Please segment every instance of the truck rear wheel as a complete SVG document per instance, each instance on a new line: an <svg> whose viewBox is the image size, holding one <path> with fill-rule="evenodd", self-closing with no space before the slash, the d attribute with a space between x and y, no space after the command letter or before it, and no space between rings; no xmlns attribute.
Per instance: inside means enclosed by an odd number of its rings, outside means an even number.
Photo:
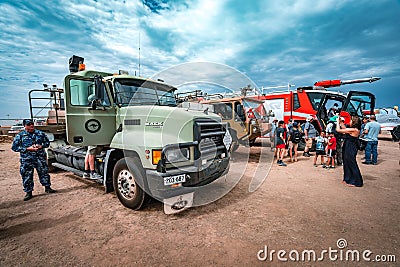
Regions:
<svg viewBox="0 0 400 267"><path fill-rule="evenodd" d="M138 158L121 158L116 164L113 171L113 184L118 198L123 205L134 210L138 210L142 207L146 194L142 188L138 185L137 180L143 180L143 173L141 170L141 164Z"/></svg>

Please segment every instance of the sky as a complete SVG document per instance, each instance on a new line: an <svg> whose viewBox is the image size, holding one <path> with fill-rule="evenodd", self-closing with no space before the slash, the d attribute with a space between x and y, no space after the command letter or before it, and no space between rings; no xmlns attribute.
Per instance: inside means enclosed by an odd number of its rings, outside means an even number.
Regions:
<svg viewBox="0 0 400 267"><path fill-rule="evenodd" d="M390 0L371 1L367 0L280 0L254 0L250 1L228 0L80 0L35 1L23 0L0 0L0 119L29 117L28 90L42 88L43 83L62 86L64 76L68 74L68 59L73 55L84 56L87 69L115 72L121 69L147 77L153 77L177 66L191 66L197 62L212 62L211 66L223 66L236 71L250 80L259 88L292 84L297 87L313 85L316 81L334 79L348 80L370 77L381 77L381 81L356 85L346 85L339 88L343 91L354 90L370 91L376 95L378 107L390 107L400 104L400 1ZM198 63L199 68L196 72L211 75L214 69ZM175 80L166 81L176 86L181 83Z"/></svg>

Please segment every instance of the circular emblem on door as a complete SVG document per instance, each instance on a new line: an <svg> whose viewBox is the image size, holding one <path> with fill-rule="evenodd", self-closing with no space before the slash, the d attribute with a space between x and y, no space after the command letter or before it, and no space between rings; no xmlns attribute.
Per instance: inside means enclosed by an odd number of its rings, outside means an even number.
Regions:
<svg viewBox="0 0 400 267"><path fill-rule="evenodd" d="M88 120L85 124L85 128L88 132L93 133L94 133L98 132L101 128L101 124L98 120L94 119L92 119Z"/></svg>

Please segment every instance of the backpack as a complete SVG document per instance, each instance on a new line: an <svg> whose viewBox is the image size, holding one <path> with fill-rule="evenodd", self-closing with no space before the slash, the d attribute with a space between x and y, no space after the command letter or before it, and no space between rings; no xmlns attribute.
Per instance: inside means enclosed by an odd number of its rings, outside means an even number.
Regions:
<svg viewBox="0 0 400 267"><path fill-rule="evenodd" d="M297 130L293 130L292 133L291 139L293 143L300 143L302 136L299 130L295 129Z"/></svg>

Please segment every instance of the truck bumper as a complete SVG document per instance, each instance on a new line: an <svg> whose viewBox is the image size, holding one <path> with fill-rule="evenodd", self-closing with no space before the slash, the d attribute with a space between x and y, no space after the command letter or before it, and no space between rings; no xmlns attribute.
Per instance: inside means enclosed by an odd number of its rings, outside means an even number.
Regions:
<svg viewBox="0 0 400 267"><path fill-rule="evenodd" d="M194 166L184 167L168 170L164 173L159 172L155 170L146 170L148 186L148 192L153 197L160 200L189 193L195 191L196 187L208 184L229 172L229 158L214 160L211 164L202 170L200 170ZM164 178L183 174L186 175L186 180L184 183L171 185L164 185Z"/></svg>

